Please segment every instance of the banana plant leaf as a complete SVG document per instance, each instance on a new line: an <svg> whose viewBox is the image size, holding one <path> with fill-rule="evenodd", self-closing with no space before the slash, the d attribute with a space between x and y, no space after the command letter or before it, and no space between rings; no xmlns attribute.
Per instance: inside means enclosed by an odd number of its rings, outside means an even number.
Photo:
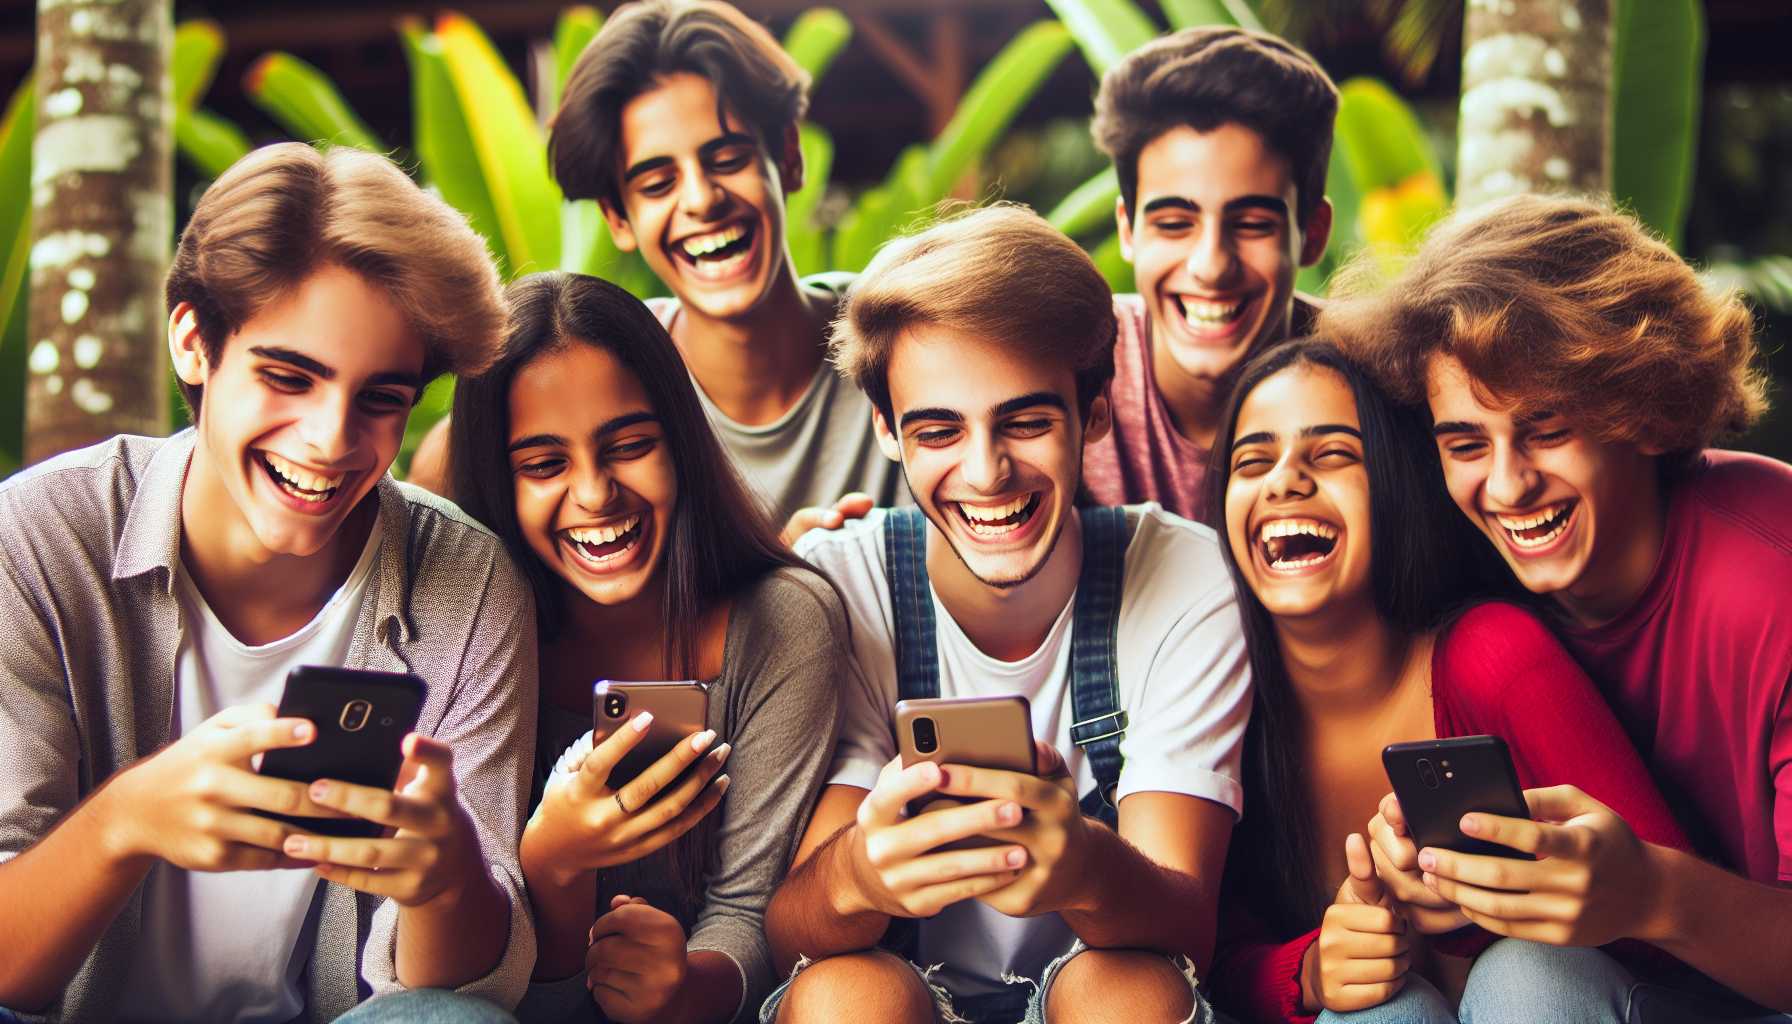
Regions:
<svg viewBox="0 0 1792 1024"><path fill-rule="evenodd" d="M950 195L955 185L978 164L1041 85L1069 53L1074 42L1064 25L1047 19L1029 26L998 53L976 78L962 98L956 112L930 148L921 198L929 204Z"/></svg>
<svg viewBox="0 0 1792 1024"><path fill-rule="evenodd" d="M601 28L603 16L595 7L583 5L566 8L557 19L553 43L555 73L551 82L544 84L543 109L556 110L566 82L579 56Z"/></svg>
<svg viewBox="0 0 1792 1024"><path fill-rule="evenodd" d="M1342 147L1334 142L1328 164L1326 194L1332 205L1333 223L1326 250L1320 261L1313 266L1302 268L1297 277L1296 288L1312 295L1324 295L1331 275L1364 245L1359 223L1361 195L1343 156Z"/></svg>
<svg viewBox="0 0 1792 1024"><path fill-rule="evenodd" d="M1616 0L1613 66L1613 198L1636 214L1677 249L1680 245L1693 184L1705 43L1705 17L1700 0Z"/></svg>
<svg viewBox="0 0 1792 1024"><path fill-rule="evenodd" d="M556 267L561 263L561 193L548 172L545 140L519 82L478 26L463 15L445 14L438 19L435 32L474 145L474 151L489 192L512 276Z"/></svg>
<svg viewBox="0 0 1792 1024"><path fill-rule="evenodd" d="M502 277L509 278L510 258L465 113L455 89L439 40L413 20L401 23L400 31L411 73L413 116L413 140L424 180L440 192L445 201L466 215L473 228L485 239Z"/></svg>
<svg viewBox="0 0 1792 1024"><path fill-rule="evenodd" d="M1113 230L1116 205L1120 192L1115 169L1109 166L1073 191L1046 215L1049 222L1070 237L1082 237L1095 234L1104 228Z"/></svg>
<svg viewBox="0 0 1792 1024"><path fill-rule="evenodd" d="M1262 32L1265 28L1254 10L1242 0L1160 0L1170 26L1175 29L1209 25L1233 25Z"/></svg>
<svg viewBox="0 0 1792 1024"><path fill-rule="evenodd" d="M204 175L214 178L251 151L252 143L239 127L232 122L210 111L196 109L177 113L174 126L178 151Z"/></svg>
<svg viewBox="0 0 1792 1024"><path fill-rule="evenodd" d="M430 429L451 411L455 379L453 375L444 375L428 385L407 419L405 434L395 464L396 473L401 479L408 477L411 461L416 449Z"/></svg>
<svg viewBox="0 0 1792 1024"><path fill-rule="evenodd" d="M1135 286L1133 268L1125 259L1121 249L1119 236L1116 231L1090 251L1091 259L1108 283L1111 290L1122 293L1133 291Z"/></svg>
<svg viewBox="0 0 1792 1024"><path fill-rule="evenodd" d="M796 63L810 74L812 81L819 81L852 37L851 21L839 10L829 7L816 7L808 10L796 19L782 41L783 47Z"/></svg>
<svg viewBox="0 0 1792 1024"><path fill-rule="evenodd" d="M815 213L830 177L834 148L831 136L819 126L806 123L799 126L799 140L804 168L803 187L789 196L786 208L786 232L793 261L799 275L807 275L827 270L825 229L815 221Z"/></svg>
<svg viewBox="0 0 1792 1024"><path fill-rule="evenodd" d="M27 289L23 288L30 244L30 166L35 124L35 79L29 75L13 94L0 121L0 257L0 317L0 393L0 477L16 469L22 458L27 333L26 328Z"/></svg>
<svg viewBox="0 0 1792 1024"><path fill-rule="evenodd" d="M182 22L175 30L172 51L171 68L173 83L173 102L177 112L196 109L212 83L225 47L224 33L216 22L201 19Z"/></svg>
<svg viewBox="0 0 1792 1024"><path fill-rule="evenodd" d="M1049 6L1068 30L1097 77L1126 55L1154 38L1159 30L1133 0L1046 0Z"/></svg>
<svg viewBox="0 0 1792 1024"><path fill-rule="evenodd" d="M1437 158L1415 112L1382 81L1355 77L1342 84L1330 175L1337 184L1333 201L1348 200L1347 186L1354 189L1357 207L1353 218L1340 208L1336 231L1347 231L1354 222L1357 236L1341 240L1346 247L1354 240L1374 250L1384 273L1394 273L1428 227L1447 212L1449 201Z"/></svg>
<svg viewBox="0 0 1792 1024"><path fill-rule="evenodd" d="M328 77L312 65L289 54L277 51L265 55L254 63L245 75L244 88L250 99L295 138L319 144L350 146L382 153L388 150L352 109Z"/></svg>

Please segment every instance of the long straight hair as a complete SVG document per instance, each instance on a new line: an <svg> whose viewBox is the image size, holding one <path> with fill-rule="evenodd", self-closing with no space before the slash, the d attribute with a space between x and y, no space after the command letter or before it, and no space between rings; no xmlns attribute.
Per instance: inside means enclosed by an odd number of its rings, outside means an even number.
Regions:
<svg viewBox="0 0 1792 1024"><path fill-rule="evenodd" d="M1310 930L1331 900L1315 867L1318 852L1314 813L1309 798L1305 726L1280 648L1272 615L1250 588L1234 557L1224 508L1240 407L1257 386L1280 371L1297 366L1321 367L1341 375L1352 391L1362 431L1369 494L1372 600L1378 616L1391 628L1409 637L1437 629L1478 599L1511 597L1515 591L1497 557L1449 500L1425 413L1393 402L1327 340L1308 338L1272 347L1245 366L1230 398L1211 455L1207 498L1239 599L1253 679L1253 710L1245 740L1244 781L1246 809L1228 859L1229 887L1246 895L1264 921L1283 934Z"/></svg>

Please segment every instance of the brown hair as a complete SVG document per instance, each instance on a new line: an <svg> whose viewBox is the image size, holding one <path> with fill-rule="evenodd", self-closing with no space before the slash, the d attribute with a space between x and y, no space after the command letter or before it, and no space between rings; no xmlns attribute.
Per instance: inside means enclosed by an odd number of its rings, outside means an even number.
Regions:
<svg viewBox="0 0 1792 1024"><path fill-rule="evenodd" d="M831 331L830 356L837 369L862 389L894 429L887 373L891 350L898 337L915 326L928 325L998 342L1041 359L1065 362L1075 371L1079 411L1083 416L1113 376L1116 326L1110 289L1087 253L1033 211L1015 204L997 204L952 215L921 232L887 242L852 286Z"/></svg>
<svg viewBox="0 0 1792 1024"><path fill-rule="evenodd" d="M1097 146L1113 160L1129 218L1137 215L1138 158L1144 148L1167 131L1185 125L1203 133L1233 122L1258 133L1273 150L1289 160L1297 189L1297 218L1302 224L1323 197L1339 101L1338 90L1326 72L1306 52L1273 35L1232 27L1195 27L1165 35L1137 49L1109 69L1100 83L1091 130Z"/></svg>
<svg viewBox="0 0 1792 1024"><path fill-rule="evenodd" d="M596 198L620 210L619 153L622 110L634 98L657 87L666 76L682 72L694 73L711 82L717 96L717 124L725 124L725 109L743 119L770 153L781 153L782 137L805 114L810 76L787 54L765 28L722 0L640 0L619 6L575 63L552 125L548 148L554 177L568 198Z"/></svg>
<svg viewBox="0 0 1792 1024"><path fill-rule="evenodd" d="M502 339L505 315L499 279L485 245L459 212L420 188L386 157L350 148L321 152L301 142L261 147L238 161L206 189L180 238L164 288L169 313L182 301L193 306L206 357L215 367L227 337L322 266L335 265L354 272L386 294L426 344L425 380L444 372L475 373L492 360ZM180 384L191 414L198 417L204 388Z"/></svg>
<svg viewBox="0 0 1792 1024"><path fill-rule="evenodd" d="M1352 298L1326 305L1318 326L1403 401L1425 403L1428 363L1435 353L1460 360L1487 404L1511 404L1523 413L1564 413L1603 442L1621 441L1676 454L1697 451L1725 433L1746 430L1766 408L1765 378L1756 363L1752 316L1735 294L1710 292L1686 263L1630 216L1586 199L1523 195L1455 214L1437 226L1397 280L1375 292L1377 270L1366 252L1342 270L1333 290Z"/></svg>

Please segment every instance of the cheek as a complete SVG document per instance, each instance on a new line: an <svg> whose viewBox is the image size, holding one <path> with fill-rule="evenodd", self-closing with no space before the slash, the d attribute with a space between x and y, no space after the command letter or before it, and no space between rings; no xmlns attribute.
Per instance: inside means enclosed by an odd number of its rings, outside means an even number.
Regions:
<svg viewBox="0 0 1792 1024"><path fill-rule="evenodd" d="M515 514L519 529L527 541L533 546L540 547L548 542L552 526L552 520L559 488L518 476L515 483L514 500Z"/></svg>

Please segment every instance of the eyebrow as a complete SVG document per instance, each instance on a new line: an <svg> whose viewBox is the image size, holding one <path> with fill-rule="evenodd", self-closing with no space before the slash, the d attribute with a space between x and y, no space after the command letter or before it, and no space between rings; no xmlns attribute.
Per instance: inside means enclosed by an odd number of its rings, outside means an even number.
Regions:
<svg viewBox="0 0 1792 1024"><path fill-rule="evenodd" d="M1049 391L1037 391L1005 400L992 407L989 414L993 418L1007 416L1019 411L1040 406L1045 406L1068 412L1068 405L1061 395ZM963 423L965 418L961 413L941 406L908 410L899 417L899 428L905 428L913 421L940 421Z"/></svg>
<svg viewBox="0 0 1792 1024"><path fill-rule="evenodd" d="M1485 428L1481 424L1464 421L1443 421L1435 424L1432 429L1433 437L1440 437L1452 434L1486 434Z"/></svg>
<svg viewBox="0 0 1792 1024"><path fill-rule="evenodd" d="M643 422L658 422L658 415L645 411L636 411L618 416L604 422L592 432L592 437L602 437ZM550 433L540 433L521 438L511 442L507 449L508 454L528 448L550 446L564 446L569 443L564 436Z"/></svg>
<svg viewBox="0 0 1792 1024"><path fill-rule="evenodd" d="M705 160L711 158L716 151L729 146L742 144L756 145L756 141L752 136L739 132L727 132L701 145L698 150L699 158ZM673 164L673 159L668 156L655 156L638 162L625 170L621 179L626 183L639 176Z"/></svg>
<svg viewBox="0 0 1792 1024"><path fill-rule="evenodd" d="M1232 213L1250 209L1259 209L1287 217L1289 212L1288 204L1281 198L1264 194L1252 194L1229 200L1222 206L1223 212ZM1200 211L1199 204L1183 196L1163 196L1151 200L1144 205L1142 213L1149 214L1159 209L1177 209L1195 213Z"/></svg>
<svg viewBox="0 0 1792 1024"><path fill-rule="evenodd" d="M292 366L325 380L334 380L338 374L334 369L305 354L281 346L252 346L249 351L260 357ZM399 371L386 371L371 375L366 382L370 386L399 385L421 390L424 383L421 374Z"/></svg>
<svg viewBox="0 0 1792 1024"><path fill-rule="evenodd" d="M1360 430L1345 424L1330 423L1306 426L1297 431L1300 438L1310 438L1341 433L1354 437L1361 442L1362 436ZM1237 438L1232 447L1234 451L1241 447L1252 444L1271 443L1276 440L1276 435L1269 431L1259 431Z"/></svg>

